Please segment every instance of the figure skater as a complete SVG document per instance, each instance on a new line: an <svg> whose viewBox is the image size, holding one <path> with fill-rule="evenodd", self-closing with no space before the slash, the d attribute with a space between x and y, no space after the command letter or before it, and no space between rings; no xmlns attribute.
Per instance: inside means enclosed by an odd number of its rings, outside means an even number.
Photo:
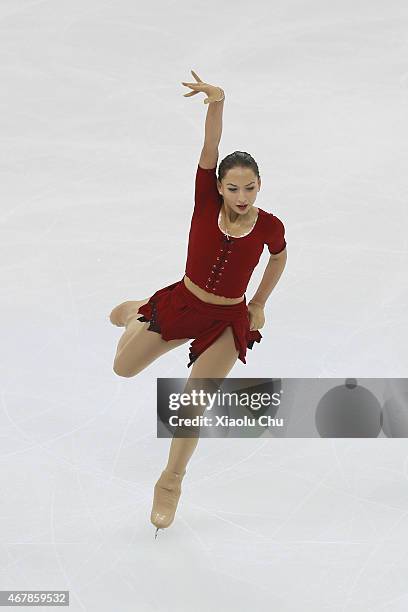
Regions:
<svg viewBox="0 0 408 612"><path fill-rule="evenodd" d="M278 217L254 205L261 183L258 165L249 153L237 151L225 157L219 165L218 180L216 174L219 144L222 132L222 116L225 96L224 89L203 82L192 69L196 83L181 83L193 90L183 95L190 97L202 92L207 96L203 102L208 105L205 126L205 139L196 171L194 207L190 227L185 273L180 280L156 291L151 297L137 301L127 301L115 307L110 314L111 323L126 328L118 343L113 369L118 376L131 377L141 372L161 355L191 340L188 367L192 366L188 383L197 378L224 379L239 358L246 365L246 351L263 338L259 331L265 324L265 303L285 268L287 256L284 225ZM155 538L159 529L167 528L173 522L187 465L198 443L198 437L179 437L174 435L171 442L167 464L155 485L151 521L156 527ZM253 271L259 260L266 243L270 257L257 291L247 305L245 292Z"/></svg>

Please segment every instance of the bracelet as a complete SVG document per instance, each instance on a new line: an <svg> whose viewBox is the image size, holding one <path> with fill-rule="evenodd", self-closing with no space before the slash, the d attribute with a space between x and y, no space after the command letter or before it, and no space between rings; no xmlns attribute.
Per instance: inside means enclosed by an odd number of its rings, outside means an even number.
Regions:
<svg viewBox="0 0 408 612"><path fill-rule="evenodd" d="M263 309L264 307L264 305L259 303L252 300L249 300L251 301L247 304L252 304L250 303L255 304L261 306Z"/></svg>
<svg viewBox="0 0 408 612"><path fill-rule="evenodd" d="M219 102L225 99L225 93L223 89L219 87L217 88L220 89L222 93L222 97L218 100L213 100L213 102Z"/></svg>

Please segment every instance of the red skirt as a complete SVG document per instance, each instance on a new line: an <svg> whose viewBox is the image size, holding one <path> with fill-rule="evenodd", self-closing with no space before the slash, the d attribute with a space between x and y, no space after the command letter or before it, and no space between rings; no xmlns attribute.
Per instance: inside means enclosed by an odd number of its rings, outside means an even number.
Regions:
<svg viewBox="0 0 408 612"><path fill-rule="evenodd" d="M148 330L160 333L164 340L189 338L194 339L190 346L188 367L218 338L227 326L231 326L234 334L235 347L239 352L238 358L246 365L245 359L247 348L252 349L254 342L261 342L262 334L257 330L250 331L249 315L245 297L240 303L228 305L219 305L204 302L193 294L185 285L182 279L157 291L150 297L149 302L141 306L137 312L143 315L137 319L143 322L150 322Z"/></svg>

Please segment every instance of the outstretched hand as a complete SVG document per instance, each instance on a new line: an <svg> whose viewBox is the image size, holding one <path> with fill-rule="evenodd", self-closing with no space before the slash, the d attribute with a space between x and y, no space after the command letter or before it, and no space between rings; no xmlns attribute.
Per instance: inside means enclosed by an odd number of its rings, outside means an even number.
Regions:
<svg viewBox="0 0 408 612"><path fill-rule="evenodd" d="M191 69L192 76L196 79L197 83L182 82L183 85L189 87L194 91L184 94L184 97L190 97L195 95L200 92L204 92L207 96L204 101L204 105L212 102L219 101L222 91L219 87L203 82L197 74Z"/></svg>

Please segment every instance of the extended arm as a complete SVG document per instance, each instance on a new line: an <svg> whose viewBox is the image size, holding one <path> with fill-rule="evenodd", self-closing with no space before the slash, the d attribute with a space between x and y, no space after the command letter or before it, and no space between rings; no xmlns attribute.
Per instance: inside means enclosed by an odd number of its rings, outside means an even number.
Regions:
<svg viewBox="0 0 408 612"><path fill-rule="evenodd" d="M217 87L219 93L218 98L223 98L221 101L209 102L205 124L205 134L204 147L210 148L217 148L221 139L222 131L222 119L224 103L223 90Z"/></svg>
<svg viewBox="0 0 408 612"><path fill-rule="evenodd" d="M222 117L225 94L223 90L219 87L203 82L192 69L191 72L197 82L196 83L182 82L183 85L190 87L193 91L183 95L186 97L190 97L202 92L207 96L204 102L208 107L205 125L205 136L204 143L199 162L202 169L212 169L216 167L218 156L218 146L221 138L222 130Z"/></svg>
<svg viewBox="0 0 408 612"><path fill-rule="evenodd" d="M199 161L200 166L205 169L209 169L213 168L217 165L218 157L218 146L221 139L222 131L222 119L224 103L224 99L220 101L215 101L208 104L207 114L205 124L205 138ZM217 88L219 92L220 94L220 88ZM222 95L217 96L219 99Z"/></svg>

